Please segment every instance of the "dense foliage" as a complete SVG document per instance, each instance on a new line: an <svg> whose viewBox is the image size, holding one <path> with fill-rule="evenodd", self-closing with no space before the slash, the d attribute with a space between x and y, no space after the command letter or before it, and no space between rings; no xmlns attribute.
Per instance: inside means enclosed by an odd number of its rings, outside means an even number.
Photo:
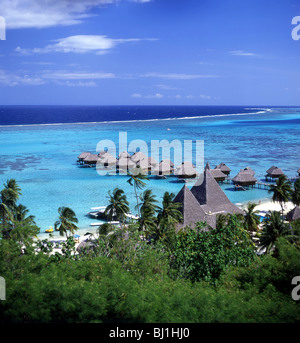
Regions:
<svg viewBox="0 0 300 343"><path fill-rule="evenodd" d="M219 221L216 230L202 231L204 223L198 223L197 228L192 230L188 228L176 234L167 228L166 222L173 224L178 211L168 200L171 194L166 194L162 208L155 207L151 193L145 194L140 200L141 211L154 218L155 210L159 213L156 226L161 232L148 239L148 234L154 231L146 220L117 229L106 224L101 227L96 235L90 235L88 243L80 249L76 249L73 237L69 236L59 249L49 240L36 240L37 229L32 218L25 215L23 219L16 216L18 195L20 191L13 182L7 189L13 188L15 192L8 190L3 192L0 215L0 275L6 279L6 301L0 301L0 322L138 322L159 323L264 322L300 322L300 303L291 298L292 287L291 281L293 277L300 274L300 257L299 240L291 240L290 236L278 235L273 243L276 247L267 254L257 255L249 233L245 229L245 224L241 218L231 215ZM294 233L298 236L300 224L296 222L291 225ZM59 211L60 223L64 221L63 211ZM147 201L153 207L149 215L147 208ZM66 225L66 229L72 231L73 226Z"/></svg>

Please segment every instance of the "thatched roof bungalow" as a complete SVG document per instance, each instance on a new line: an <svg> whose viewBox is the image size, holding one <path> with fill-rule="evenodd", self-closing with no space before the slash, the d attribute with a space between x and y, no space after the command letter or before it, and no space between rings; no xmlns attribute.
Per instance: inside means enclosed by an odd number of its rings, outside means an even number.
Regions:
<svg viewBox="0 0 300 343"><path fill-rule="evenodd" d="M129 158L132 156L126 151L124 151L119 154L119 159L125 158Z"/></svg>
<svg viewBox="0 0 300 343"><path fill-rule="evenodd" d="M107 152L101 156L100 159L100 163L103 164L104 167L116 166L117 160L117 159Z"/></svg>
<svg viewBox="0 0 300 343"><path fill-rule="evenodd" d="M240 170L240 172L250 173L253 177L255 174L255 173L249 166L245 168Z"/></svg>
<svg viewBox="0 0 300 343"><path fill-rule="evenodd" d="M291 221L299 220L300 218L300 208L299 206L295 206L292 210L288 212L286 216L286 220Z"/></svg>
<svg viewBox="0 0 300 343"><path fill-rule="evenodd" d="M257 180L253 175L252 173L244 170L241 170L232 180L235 185L246 186L252 185L252 186L256 184Z"/></svg>
<svg viewBox="0 0 300 343"><path fill-rule="evenodd" d="M125 172L132 169L136 167L136 165L132 160L131 162L130 158L122 157L123 158L119 158L116 162L116 165L117 169L122 170Z"/></svg>
<svg viewBox="0 0 300 343"><path fill-rule="evenodd" d="M226 164L222 163L221 163L214 168L216 169L220 169L224 174L228 176L230 174L231 170Z"/></svg>
<svg viewBox="0 0 300 343"><path fill-rule="evenodd" d="M143 160L147 160L148 158L143 152L139 151L137 152L136 152L130 157L133 162L136 163Z"/></svg>
<svg viewBox="0 0 300 343"><path fill-rule="evenodd" d="M196 170L191 162L187 161L184 162L175 168L175 175L176 175L180 178L195 178L198 174L197 170Z"/></svg>
<svg viewBox="0 0 300 343"><path fill-rule="evenodd" d="M90 154L92 153L88 154L83 160L84 165L85 164L92 165L96 165L98 160L99 160L99 156L95 154Z"/></svg>
<svg viewBox="0 0 300 343"><path fill-rule="evenodd" d="M90 152L83 152L78 156L77 160L78 158L77 162L80 162L82 164L84 160L87 156L91 154Z"/></svg>
<svg viewBox="0 0 300 343"><path fill-rule="evenodd" d="M273 166L269 168L266 172L267 174L266 173L266 178L272 178L272 179L280 177L282 175L284 175L284 173L281 168L278 168L277 166Z"/></svg>
<svg viewBox="0 0 300 343"><path fill-rule="evenodd" d="M222 170L217 168L213 169L210 168L209 162L208 161L205 168L210 170L211 174L217 182L221 182L225 181L225 180L227 176L223 171L222 173Z"/></svg>
<svg viewBox="0 0 300 343"><path fill-rule="evenodd" d="M236 213L243 214L243 211L233 204L228 198L212 175L211 170L206 167L204 171L203 178L199 178L195 185L189 191L188 187L184 186L174 199L174 202L178 202L183 205L179 208L183 215L183 222L177 225L177 229L183 228L186 226L194 227L197 222L204 221L208 224L204 230L216 227L217 216L221 214L232 213Z"/></svg>
<svg viewBox="0 0 300 343"><path fill-rule="evenodd" d="M167 175L171 175L173 172L174 168L174 164L169 160L162 160L152 171L153 174L158 176Z"/></svg>

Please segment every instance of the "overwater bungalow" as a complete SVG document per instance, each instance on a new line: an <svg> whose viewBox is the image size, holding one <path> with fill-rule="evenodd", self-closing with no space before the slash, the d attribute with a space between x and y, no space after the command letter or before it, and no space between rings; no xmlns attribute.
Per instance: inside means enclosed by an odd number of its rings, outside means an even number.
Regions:
<svg viewBox="0 0 300 343"><path fill-rule="evenodd" d="M252 187L256 184L257 180L250 171L244 169L240 171L232 180L236 187L242 187L241 189L245 186L252 186Z"/></svg>
<svg viewBox="0 0 300 343"><path fill-rule="evenodd" d="M78 157L77 162L80 162L78 163L83 164L83 162L86 157L92 153L88 152L82 152Z"/></svg>
<svg viewBox="0 0 300 343"><path fill-rule="evenodd" d="M244 172L249 173L253 176L255 175L255 173L249 166L245 168L240 170L240 172Z"/></svg>
<svg viewBox="0 0 300 343"><path fill-rule="evenodd" d="M131 155L126 151L124 151L119 154L119 159L121 159L126 158L126 159L131 157Z"/></svg>
<svg viewBox="0 0 300 343"><path fill-rule="evenodd" d="M221 163L214 168L215 169L220 169L224 174L228 176L230 174L231 170L226 164L222 163Z"/></svg>
<svg viewBox="0 0 300 343"><path fill-rule="evenodd" d="M183 215L183 222L177 225L176 229L179 230L187 226L193 228L197 222L205 221L208 225L202 230L209 230L216 227L217 216L221 214L233 213L237 213L243 214L243 211L233 204L228 198L212 175L211 170L206 167L204 171L203 178L200 178L190 190L185 184L183 187L173 200L175 203L178 202L182 205L179 209Z"/></svg>
<svg viewBox="0 0 300 343"><path fill-rule="evenodd" d="M118 172L122 172L122 171L126 173L132 169L136 167L136 165L130 158L122 157L123 158L119 158L116 162L116 168L120 171Z"/></svg>
<svg viewBox="0 0 300 343"><path fill-rule="evenodd" d="M139 151L137 152L136 152L130 157L133 162L136 163L143 160L147 160L148 159L148 155L147 157L143 152Z"/></svg>
<svg viewBox="0 0 300 343"><path fill-rule="evenodd" d="M227 176L223 171L222 173L222 170L218 168L212 169L210 167L209 162L207 162L206 167L206 169L209 169L211 173L211 174L217 182L221 182L225 181L225 180Z"/></svg>
<svg viewBox="0 0 300 343"><path fill-rule="evenodd" d="M83 163L90 166L96 165L98 160L99 160L99 156L95 154L90 154L92 153L88 154L83 160Z"/></svg>
<svg viewBox="0 0 300 343"><path fill-rule="evenodd" d="M105 167L111 167L116 166L117 161L115 157L114 157L110 154L107 152L101 156L100 159L100 163Z"/></svg>
<svg viewBox="0 0 300 343"><path fill-rule="evenodd" d="M279 178L282 175L284 175L284 173L281 168L278 168L277 166L273 166L269 168L266 172L267 174L265 176L266 180L270 178L273 179Z"/></svg>
<svg viewBox="0 0 300 343"><path fill-rule="evenodd" d="M152 169L155 168L158 164L158 162L152 157L148 157L148 162Z"/></svg>
<svg viewBox="0 0 300 343"><path fill-rule="evenodd" d="M191 162L187 161L184 162L175 168L175 175L180 178L195 178L198 174L197 170L196 170Z"/></svg>
<svg viewBox="0 0 300 343"><path fill-rule="evenodd" d="M300 208L299 206L295 206L292 210L288 212L286 216L286 220L291 221L289 222L293 221L298 220L300 219Z"/></svg>
<svg viewBox="0 0 300 343"><path fill-rule="evenodd" d="M158 176L162 176L169 175L173 174L174 168L174 164L169 160L162 160L152 171L153 174Z"/></svg>

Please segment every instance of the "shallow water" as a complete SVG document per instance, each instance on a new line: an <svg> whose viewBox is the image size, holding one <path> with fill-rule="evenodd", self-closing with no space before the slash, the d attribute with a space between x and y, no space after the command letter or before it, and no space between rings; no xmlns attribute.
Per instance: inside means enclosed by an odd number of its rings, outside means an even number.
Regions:
<svg viewBox="0 0 300 343"><path fill-rule="evenodd" d="M76 164L77 156L83 151L95 152L97 143L104 139L112 140L118 145L119 132L127 132L128 143L136 139L142 139L150 146L151 140L167 139L170 143L173 139L186 140L204 140L204 162L209 162L212 169L222 161L232 169L231 176L235 176L241 168L249 166L255 171L257 180L264 179L265 171L274 164L281 168L290 177L294 176L300 166L299 144L300 140L300 109L279 109L256 114L229 115L223 116L208 116L199 118L108 123L23 126L0 126L0 185L10 178L15 178L22 189L22 196L20 201L30 209L30 213L36 216L36 221L42 233L57 220L57 209L61 206L69 206L75 211L79 220L80 234L90 230L90 223L96 221L85 216L91 207L103 206L107 205L107 194L117 186L125 191L129 201L132 213L136 213L135 206L134 188L127 183L128 176L100 176L94 168L82 168ZM231 201L235 203L243 203L249 201L257 201L268 197L268 191L256 188L246 191L236 191L229 183L221 186ZM162 180L151 177L145 189L150 187L161 201L164 191L177 193L184 184L176 182L175 176ZM193 180L186 185L193 186Z"/></svg>

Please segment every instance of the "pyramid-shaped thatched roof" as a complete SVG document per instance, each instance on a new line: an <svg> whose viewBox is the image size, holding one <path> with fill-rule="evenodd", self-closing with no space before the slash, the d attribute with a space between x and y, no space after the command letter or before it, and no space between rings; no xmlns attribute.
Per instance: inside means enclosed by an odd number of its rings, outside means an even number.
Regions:
<svg viewBox="0 0 300 343"><path fill-rule="evenodd" d="M180 191L176 196L173 201L175 203L180 203L183 205L178 209L182 212L183 216L183 222L178 225L177 228L180 228L188 226L193 228L197 222L205 221L206 216L204 211L201 207L199 203L186 185L184 185Z"/></svg>
<svg viewBox="0 0 300 343"><path fill-rule="evenodd" d="M210 169L205 168L203 178L200 178L192 188L191 191L202 207L207 214L210 211L212 213L222 212L233 213L243 213L243 211L233 204L228 198L212 175Z"/></svg>
<svg viewBox="0 0 300 343"><path fill-rule="evenodd" d="M130 157L133 162L138 163L136 162L141 161L145 159L147 160L148 158L143 152L139 151L137 152L136 152Z"/></svg>
<svg viewBox="0 0 300 343"><path fill-rule="evenodd" d="M300 219L300 207L298 206L294 206L296 207L292 209L292 210L287 213L286 218L289 221L293 221L299 219Z"/></svg>
<svg viewBox="0 0 300 343"><path fill-rule="evenodd" d="M215 169L219 169L223 172L230 172L231 170L225 163L221 163L215 167Z"/></svg>
<svg viewBox="0 0 300 343"><path fill-rule="evenodd" d="M92 164L96 164L99 159L99 156L95 154L91 154L91 153L87 155L83 160L85 163Z"/></svg>
<svg viewBox="0 0 300 343"><path fill-rule="evenodd" d="M225 180L226 176L227 176L226 174L222 172L222 170L218 168L212 169L211 170L210 166L208 161L205 168L210 170L211 175L215 178L213 179L220 181Z"/></svg>
<svg viewBox="0 0 300 343"><path fill-rule="evenodd" d="M194 177L198 174L196 169L194 167L192 163L188 161L186 161L176 167L175 175L176 175L179 177Z"/></svg>
<svg viewBox="0 0 300 343"><path fill-rule="evenodd" d="M126 151L122 151L119 155L119 159L125 158L129 158L132 156Z"/></svg>
<svg viewBox="0 0 300 343"><path fill-rule="evenodd" d="M231 180L235 183L236 183L238 182L242 184L247 183L256 183L257 181L257 179L250 173L243 170L242 170Z"/></svg>
<svg viewBox="0 0 300 343"><path fill-rule="evenodd" d="M78 159L82 160L87 157L87 156L91 154L90 152L82 152L78 157Z"/></svg>
<svg viewBox="0 0 300 343"><path fill-rule="evenodd" d="M243 173L248 173L252 175L253 177L255 174L255 173L249 166L245 168L240 170L241 173L245 172Z"/></svg>
<svg viewBox="0 0 300 343"><path fill-rule="evenodd" d="M267 174L272 177L277 177L284 174L284 173L281 168L278 168L277 166L273 166L271 167L267 170Z"/></svg>

